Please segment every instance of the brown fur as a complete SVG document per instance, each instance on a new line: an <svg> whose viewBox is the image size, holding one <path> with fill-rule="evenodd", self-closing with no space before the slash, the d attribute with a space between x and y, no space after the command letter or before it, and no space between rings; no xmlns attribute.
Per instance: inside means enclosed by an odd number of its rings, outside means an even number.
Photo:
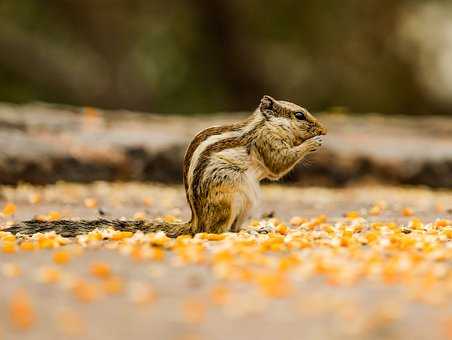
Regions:
<svg viewBox="0 0 452 340"><path fill-rule="evenodd" d="M247 119L239 123L209 128L197 134L189 146L184 158L183 173L186 195L192 214L189 222L169 224L157 221L125 221L101 219L89 221L72 221L68 220L45 222L35 220L22 222L6 230L14 233L31 234L38 232L55 231L64 236L75 236L102 227L112 227L120 230L165 231L170 237L201 232L219 233L227 231L238 231L252 207L256 204L259 181L264 178L275 180L283 176L307 155L317 150L321 145L320 135L326 134L326 128L304 108L289 102L276 100L269 96L264 96L257 110Z"/></svg>

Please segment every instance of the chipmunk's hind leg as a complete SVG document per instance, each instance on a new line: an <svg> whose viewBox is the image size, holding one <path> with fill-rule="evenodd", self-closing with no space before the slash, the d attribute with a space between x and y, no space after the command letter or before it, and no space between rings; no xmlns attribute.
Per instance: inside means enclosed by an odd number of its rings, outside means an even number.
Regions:
<svg viewBox="0 0 452 340"><path fill-rule="evenodd" d="M231 226L237 217L233 205L233 192L231 188L226 187L223 185L219 185L218 187L210 187L209 196L205 204L201 206L198 212L199 222L198 224L200 231L211 233L221 233L231 231Z"/></svg>
<svg viewBox="0 0 452 340"><path fill-rule="evenodd" d="M230 202L224 201L219 202L211 203L205 207L201 218L199 224L204 231L210 233L221 233L226 232L230 230L231 222L231 209Z"/></svg>

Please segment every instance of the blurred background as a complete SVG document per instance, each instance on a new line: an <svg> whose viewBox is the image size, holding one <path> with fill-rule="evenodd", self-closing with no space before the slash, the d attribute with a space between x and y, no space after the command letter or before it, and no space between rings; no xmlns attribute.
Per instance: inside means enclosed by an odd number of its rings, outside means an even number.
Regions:
<svg viewBox="0 0 452 340"><path fill-rule="evenodd" d="M207 127L241 119L240 113L254 110L263 94L295 102L309 108L329 129L325 145L308 163L298 166L285 180L299 185L342 186L366 182L399 185L425 185L437 188L452 188L452 0L366 0L325 1L211 0L0 0L0 183L16 185L20 183L47 184L62 180L73 182L112 181L148 181L180 183L182 162L187 145L197 132Z"/></svg>
<svg viewBox="0 0 452 340"><path fill-rule="evenodd" d="M430 0L347 0L341 1L195 0L173 1L151 0L1 0L0 5L0 101L19 103L39 101L116 109L125 109L166 113L204 113L216 111L250 110L255 107L260 96L264 93L301 103L312 110L317 111L340 107L354 113L366 112L449 115L452 111L452 1Z"/></svg>

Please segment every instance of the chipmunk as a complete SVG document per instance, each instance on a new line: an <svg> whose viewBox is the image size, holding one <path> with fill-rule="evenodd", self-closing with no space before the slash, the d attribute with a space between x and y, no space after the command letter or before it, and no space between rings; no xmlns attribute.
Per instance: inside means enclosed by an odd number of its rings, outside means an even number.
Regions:
<svg viewBox="0 0 452 340"><path fill-rule="evenodd" d="M305 109L291 102L276 100L266 94L261 100L257 109L244 121L229 125L210 127L197 134L190 144L184 157L183 176L186 195L191 211L191 218L188 222L176 223L168 223L160 221L126 221L105 219L74 221L69 220L49 221L40 221L34 220L22 222L5 230L17 234L29 234L52 231L67 237L76 236L103 227L112 227L118 230L135 231L139 230L147 232L163 231L170 237L186 234L195 234L201 232L218 233L239 231L250 211L257 204L259 193L259 182L263 179L277 180L286 174L307 155L316 151L322 144L321 136L327 133L326 128L311 114Z"/></svg>

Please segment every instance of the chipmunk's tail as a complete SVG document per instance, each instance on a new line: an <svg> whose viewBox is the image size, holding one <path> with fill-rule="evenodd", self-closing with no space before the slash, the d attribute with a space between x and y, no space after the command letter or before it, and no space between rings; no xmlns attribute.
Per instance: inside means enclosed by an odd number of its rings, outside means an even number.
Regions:
<svg viewBox="0 0 452 340"><path fill-rule="evenodd" d="M31 220L20 222L10 227L2 230L16 234L27 235L29 236L38 233L54 232L64 237L73 237L88 233L98 228L112 228L119 231L126 231L137 232L135 231L151 232L164 231L168 237L175 237L186 234L191 234L190 222L171 223L156 221L128 220L127 221L112 219L97 219L93 220L82 220L78 221L70 220L59 220L51 221Z"/></svg>

